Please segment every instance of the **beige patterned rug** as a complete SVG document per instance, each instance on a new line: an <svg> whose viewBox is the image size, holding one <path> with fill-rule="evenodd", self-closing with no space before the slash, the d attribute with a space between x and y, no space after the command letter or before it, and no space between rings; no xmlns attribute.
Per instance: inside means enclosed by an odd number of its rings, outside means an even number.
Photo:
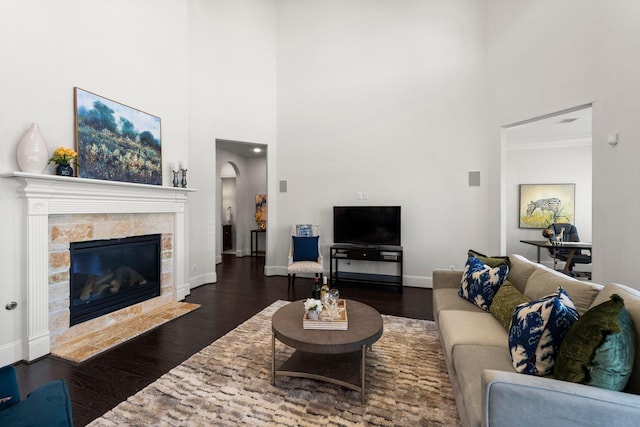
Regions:
<svg viewBox="0 0 640 427"><path fill-rule="evenodd" d="M94 426L209 426L213 425L354 426L456 426L460 423L434 322L383 315L385 333L367 354L367 403L361 406L358 393L333 384L301 378L278 377L276 386L271 386L271 316L286 301L278 301L239 326L90 424ZM277 341L278 364L282 363L292 350Z"/></svg>

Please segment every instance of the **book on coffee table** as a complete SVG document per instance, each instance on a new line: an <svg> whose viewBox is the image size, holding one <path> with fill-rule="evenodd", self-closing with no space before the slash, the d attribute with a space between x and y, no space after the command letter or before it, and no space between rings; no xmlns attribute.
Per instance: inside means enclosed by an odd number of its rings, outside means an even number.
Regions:
<svg viewBox="0 0 640 427"><path fill-rule="evenodd" d="M338 301L339 316L337 319L327 320L323 320L323 314L325 314L325 308L319 315L319 320L306 319L306 314L303 314L303 329L326 330L348 330L348 320L346 304L346 300L342 299Z"/></svg>

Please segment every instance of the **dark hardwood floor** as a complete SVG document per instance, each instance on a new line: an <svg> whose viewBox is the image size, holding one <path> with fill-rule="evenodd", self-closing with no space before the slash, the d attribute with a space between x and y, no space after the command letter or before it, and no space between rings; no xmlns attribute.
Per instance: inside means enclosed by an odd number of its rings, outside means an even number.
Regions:
<svg viewBox="0 0 640 427"><path fill-rule="evenodd" d="M53 379L65 378L70 391L75 426L83 426L112 408L238 325L277 300L287 300L287 278L279 276L267 277L263 275L264 258L238 257L224 254L222 263L217 266L218 283L204 285L192 290L186 301L201 304L200 308L79 365L74 364L49 356L29 364L22 362L16 364L19 384L23 397L35 387ZM368 304L384 314L406 317L432 320L432 294L430 289L405 288L402 294L392 287L354 284L339 286L341 296ZM301 299L309 296L312 283L311 279L297 278L296 283L297 292L292 299Z"/></svg>

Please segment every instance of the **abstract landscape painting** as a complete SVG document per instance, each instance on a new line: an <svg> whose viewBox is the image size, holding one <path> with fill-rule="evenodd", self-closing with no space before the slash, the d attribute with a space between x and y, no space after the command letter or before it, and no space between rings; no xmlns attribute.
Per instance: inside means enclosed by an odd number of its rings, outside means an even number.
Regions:
<svg viewBox="0 0 640 427"><path fill-rule="evenodd" d="M79 88L74 88L76 141L80 177L106 180L158 185L162 185L161 126L160 118L97 95Z"/></svg>

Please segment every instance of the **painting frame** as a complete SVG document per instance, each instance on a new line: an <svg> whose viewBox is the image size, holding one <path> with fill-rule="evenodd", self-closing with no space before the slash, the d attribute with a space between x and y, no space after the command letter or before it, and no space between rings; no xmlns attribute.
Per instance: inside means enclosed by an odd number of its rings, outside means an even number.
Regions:
<svg viewBox="0 0 640 427"><path fill-rule="evenodd" d="M160 117L145 112L78 87L74 87L74 117L75 145L78 156L78 176L84 178L154 185L162 185L162 141Z"/></svg>
<svg viewBox="0 0 640 427"><path fill-rule="evenodd" d="M575 220L575 183L563 183L559 184L519 184L519 202L518 206L519 222L519 228L524 229L544 229L555 223L565 223L574 224Z"/></svg>
<svg viewBox="0 0 640 427"><path fill-rule="evenodd" d="M258 224L258 229L262 231L262 230L266 230L267 218L267 194L255 194L255 205L256 209L255 214L256 223Z"/></svg>

